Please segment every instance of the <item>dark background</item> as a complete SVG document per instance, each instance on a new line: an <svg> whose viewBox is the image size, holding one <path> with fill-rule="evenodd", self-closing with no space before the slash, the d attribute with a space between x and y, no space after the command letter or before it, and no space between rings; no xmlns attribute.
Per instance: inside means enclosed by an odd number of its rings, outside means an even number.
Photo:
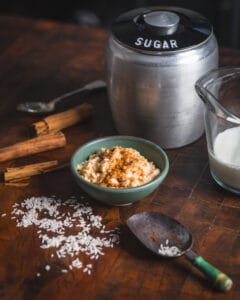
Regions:
<svg viewBox="0 0 240 300"><path fill-rule="evenodd" d="M86 26L95 26L109 28L116 17L123 12L134 8L155 5L168 5L184 7L197 11L201 13L208 18L213 25L220 46L240 48L240 0L201 0L197 1L191 0L170 0L166 1L162 0L91 0L58 0L60 1L52 0L0 0L0 14L11 14L27 16L38 18L45 18L80 24Z"/></svg>

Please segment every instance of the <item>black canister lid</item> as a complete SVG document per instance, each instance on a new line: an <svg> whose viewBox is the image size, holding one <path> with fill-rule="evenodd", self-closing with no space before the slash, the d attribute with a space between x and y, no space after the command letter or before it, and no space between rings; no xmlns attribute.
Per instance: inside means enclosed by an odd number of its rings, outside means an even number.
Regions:
<svg viewBox="0 0 240 300"><path fill-rule="evenodd" d="M212 26L207 19L198 13L190 10L176 7L151 7L149 8L143 8L132 10L119 16L112 27L113 36L122 44L128 47L146 52L164 52L180 50L195 46L204 42L212 34Z"/></svg>

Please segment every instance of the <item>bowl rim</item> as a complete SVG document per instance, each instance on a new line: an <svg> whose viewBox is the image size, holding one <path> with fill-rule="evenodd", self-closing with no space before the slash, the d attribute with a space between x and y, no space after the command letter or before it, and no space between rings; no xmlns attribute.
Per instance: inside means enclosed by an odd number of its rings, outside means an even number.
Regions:
<svg viewBox="0 0 240 300"><path fill-rule="evenodd" d="M169 169L169 161L168 157L166 153L161 147L156 144L155 143L143 138L133 136L123 135L112 135L114 136L109 136L97 138L85 143L75 150L72 155L70 162L70 167L72 172L75 177L81 181L86 185L91 188L93 188L102 192L121 193L137 192L146 189L156 182L160 180L165 178L168 173ZM147 183L139 186L127 188L115 188L103 187L99 185L90 182L86 180L80 175L75 167L73 162L77 154L81 149L81 148L89 146L98 142L110 140L115 140L117 139L123 139L132 141L133 140L146 144L160 152L163 158L165 166L164 166L163 170L161 170L160 174L155 177L154 179Z"/></svg>

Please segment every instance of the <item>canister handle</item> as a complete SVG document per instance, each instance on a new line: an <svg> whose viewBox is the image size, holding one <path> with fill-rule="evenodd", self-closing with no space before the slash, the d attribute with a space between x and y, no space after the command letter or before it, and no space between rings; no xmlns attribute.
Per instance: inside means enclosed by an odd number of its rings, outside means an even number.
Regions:
<svg viewBox="0 0 240 300"><path fill-rule="evenodd" d="M180 22L180 18L176 13L168 11L154 11L147 13L143 14L142 19L148 29L150 29L162 35L170 35L174 33L177 30L179 22Z"/></svg>

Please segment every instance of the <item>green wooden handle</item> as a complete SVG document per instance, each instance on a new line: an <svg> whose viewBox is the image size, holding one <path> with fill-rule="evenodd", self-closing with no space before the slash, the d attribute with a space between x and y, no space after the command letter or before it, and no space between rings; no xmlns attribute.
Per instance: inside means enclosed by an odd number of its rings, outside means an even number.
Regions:
<svg viewBox="0 0 240 300"><path fill-rule="evenodd" d="M193 261L193 265L202 272L202 273L206 275L207 277L214 285L218 290L223 291L225 292L230 290L232 286L233 282L232 281L227 275L223 273L219 270L210 264L200 256L197 256Z"/></svg>

